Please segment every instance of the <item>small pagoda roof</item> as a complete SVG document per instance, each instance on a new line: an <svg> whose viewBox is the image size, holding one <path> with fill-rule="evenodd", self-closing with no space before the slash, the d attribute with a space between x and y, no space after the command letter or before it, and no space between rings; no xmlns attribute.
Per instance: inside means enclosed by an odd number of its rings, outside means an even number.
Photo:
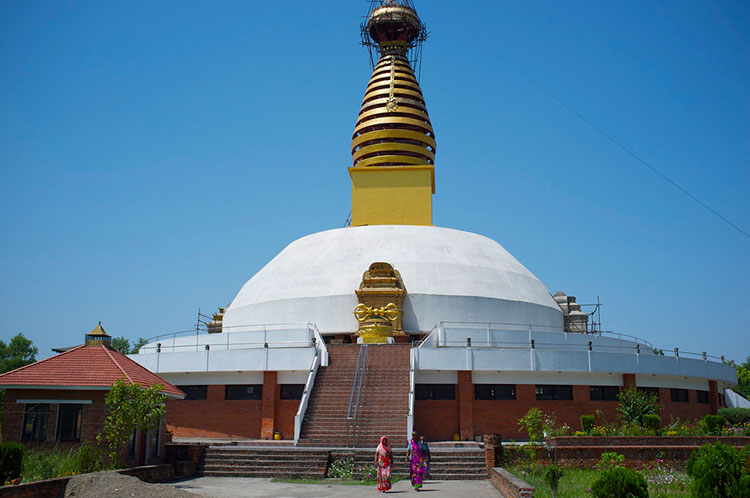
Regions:
<svg viewBox="0 0 750 498"><path fill-rule="evenodd" d="M185 394L179 389L123 354L103 344L93 346L81 345L51 357L0 375L0 388L29 389L61 389L108 390L118 379L122 379L128 384L138 384L144 389L160 383L163 387L162 392L173 398L184 398Z"/></svg>

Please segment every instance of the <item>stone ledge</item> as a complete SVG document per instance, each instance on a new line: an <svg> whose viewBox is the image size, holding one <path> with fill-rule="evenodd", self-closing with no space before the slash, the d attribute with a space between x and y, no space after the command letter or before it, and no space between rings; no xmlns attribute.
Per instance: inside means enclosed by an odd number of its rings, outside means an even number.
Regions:
<svg viewBox="0 0 750 498"><path fill-rule="evenodd" d="M491 481L494 487L500 492L503 497L510 498L532 498L535 490L535 488L526 482L501 467L493 467L491 470Z"/></svg>

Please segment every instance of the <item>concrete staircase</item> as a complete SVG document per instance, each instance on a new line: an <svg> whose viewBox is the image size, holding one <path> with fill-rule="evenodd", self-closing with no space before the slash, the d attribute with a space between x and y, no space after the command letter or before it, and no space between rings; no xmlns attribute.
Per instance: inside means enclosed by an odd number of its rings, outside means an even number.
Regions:
<svg viewBox="0 0 750 498"><path fill-rule="evenodd" d="M410 358L410 344L367 344L367 359L359 402L357 422L355 428L348 424L347 416L360 346L355 344L333 344L328 346L329 366L319 368L299 441L300 446L338 448L346 447L375 448L383 435L389 436L393 447L405 446L407 425Z"/></svg>
<svg viewBox="0 0 750 498"><path fill-rule="evenodd" d="M202 460L196 470L196 475L223 477L252 477L309 478L320 479L325 478L328 465L329 454L328 450L320 450L293 448L257 448L237 446L212 446L207 449Z"/></svg>

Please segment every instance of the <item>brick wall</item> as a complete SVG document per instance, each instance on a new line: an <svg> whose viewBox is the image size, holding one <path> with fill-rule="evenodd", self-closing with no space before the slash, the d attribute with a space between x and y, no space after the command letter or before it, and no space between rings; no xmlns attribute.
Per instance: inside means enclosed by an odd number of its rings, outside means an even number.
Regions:
<svg viewBox="0 0 750 498"><path fill-rule="evenodd" d="M59 400L91 400L92 404L83 404L80 443L96 444L96 435L101 431L104 420L107 414L107 408L104 401L107 391L99 390L64 390L42 389L7 389L3 406L2 441L20 441L24 414L24 405L15 402L19 399ZM51 403L47 424L47 443L56 443L58 405ZM80 442L58 442L62 445L76 445Z"/></svg>
<svg viewBox="0 0 750 498"><path fill-rule="evenodd" d="M430 441L445 441L452 440L454 434L459 434L459 407L458 400L415 400L415 405L414 409L415 413L414 430L423 435Z"/></svg>
<svg viewBox="0 0 750 498"><path fill-rule="evenodd" d="M262 401L258 400L225 400L225 385L208 385L207 390L207 400L168 400L166 408L167 429L172 432L174 437L234 438L260 438Z"/></svg>
<svg viewBox="0 0 750 498"><path fill-rule="evenodd" d="M532 498L535 490L535 488L521 479L502 468L494 467L491 471L491 481L494 487L500 492L501 496L508 498Z"/></svg>
<svg viewBox="0 0 750 498"><path fill-rule="evenodd" d="M15 485L4 486L0 487L0 498L63 498L65 494L65 489L71 477L56 478Z"/></svg>
<svg viewBox="0 0 750 498"><path fill-rule="evenodd" d="M260 439L263 414L263 400L225 400L225 385L208 385L206 400L168 400L166 417L168 429L176 437L217 438L235 438ZM274 381L269 392L273 393L273 399L265 399L270 434L272 438L274 432L280 432L283 439L294 439L294 418L299 406L299 400L280 400L281 385ZM269 390L264 384L264 397Z"/></svg>
<svg viewBox="0 0 750 498"><path fill-rule="evenodd" d="M415 400L415 429L432 440L451 440L454 434L460 434L463 440L470 439L474 436L488 434L501 434L505 440L526 440L527 434L519 430L517 421L532 407L537 407L547 415L554 416L558 425L567 424L571 429L571 433L581 430L580 415L593 414L599 409L608 422L617 422L617 401L591 401L588 385L572 385L573 400L536 400L535 385L516 385L516 400L473 400L472 385L465 382L456 387L457 400ZM698 420L711 412L711 405L707 403L698 403L696 392L689 389L689 403L675 403L671 401L670 388L660 388L660 404L664 407L660 413L663 421L667 422L672 418L679 418L683 420ZM471 409L460 409L459 406L465 406L471 402ZM469 425L474 428L472 433L466 429Z"/></svg>

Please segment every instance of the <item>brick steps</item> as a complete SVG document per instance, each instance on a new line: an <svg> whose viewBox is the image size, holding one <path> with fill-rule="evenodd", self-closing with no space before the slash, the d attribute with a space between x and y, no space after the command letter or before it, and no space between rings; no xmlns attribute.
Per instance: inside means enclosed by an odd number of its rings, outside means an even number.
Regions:
<svg viewBox="0 0 750 498"><path fill-rule="evenodd" d="M329 366L321 368L318 373L303 426L299 446L308 446L344 447L348 444L360 447L376 446L383 434L395 441L405 440L406 434L406 419L408 412L409 370L410 344L368 345L367 350L367 362L359 396L356 432L346 418L348 412L353 415L355 407L350 411L351 393L360 345L329 345ZM351 436L347 442L347 432Z"/></svg>

